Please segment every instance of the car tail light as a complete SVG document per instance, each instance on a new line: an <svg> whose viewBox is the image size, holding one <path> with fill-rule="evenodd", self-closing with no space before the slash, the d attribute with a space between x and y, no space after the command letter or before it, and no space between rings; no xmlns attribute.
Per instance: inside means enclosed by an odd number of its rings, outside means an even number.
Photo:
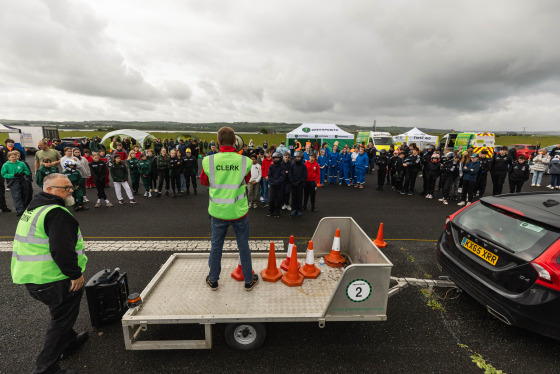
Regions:
<svg viewBox="0 0 560 374"><path fill-rule="evenodd" d="M531 264L538 274L537 282L538 284L555 290L560 291L560 266L559 262L560 252L560 238L542 254L538 258L531 262Z"/></svg>
<svg viewBox="0 0 560 374"><path fill-rule="evenodd" d="M448 223L452 221L458 214L464 210L473 206L479 202L480 201L477 201L460 209L454 213L450 215L446 218L444 229L448 229L447 228Z"/></svg>

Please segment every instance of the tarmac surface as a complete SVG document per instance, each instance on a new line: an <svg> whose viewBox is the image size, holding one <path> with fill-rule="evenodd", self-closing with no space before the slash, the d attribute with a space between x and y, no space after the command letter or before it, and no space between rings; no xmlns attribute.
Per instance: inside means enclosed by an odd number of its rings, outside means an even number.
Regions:
<svg viewBox="0 0 560 374"><path fill-rule="evenodd" d="M118 322L98 329L91 326L84 294L81 313L75 327L77 331L89 331L90 337L84 347L63 363L63 367L75 369L82 373L222 373L266 372L347 373L483 373L470 357L479 353L487 364L508 373L557 373L560 362L560 342L517 328L505 325L487 313L484 307L466 294L452 289L436 289L438 304L431 303L418 287L409 287L388 300L386 322L330 322L322 329L315 323L268 323L265 344L258 351L246 353L232 350L225 343L223 325L214 325L212 350L125 351L122 329ZM303 217L293 218L284 210L280 219L266 217L265 208L250 209L251 238L261 246L269 240L275 240L281 249L290 235L295 235L298 247L303 248L323 216L352 216L369 237L375 237L380 223L384 222L384 233L389 245L382 251L393 264L391 276L437 279L441 274L435 259L435 246L447 216L458 209L455 202L448 205L421 197L399 195L386 188L384 192L375 191L376 175L366 177L367 187L362 190L340 186L329 186L319 189L317 196L317 213L305 211ZM208 195L206 187L199 187L197 196L149 198L138 196L139 204L93 209L94 202L89 202L90 210L75 213L88 246L89 263L85 274L86 280L101 269L119 267L127 272L130 291L142 291L171 253L192 250L195 243L209 242L210 228L207 211ZM35 358L40 349L48 319L47 308L30 297L24 287L11 283L9 242L0 247L0 282L3 291L0 295L0 373L24 373L32 371ZM173 337L203 338L203 330L197 325L180 327L172 326L154 332L166 338ZM15 213L0 214L0 240L11 241L17 223ZM94 201L94 190L88 190L89 199ZM416 192L420 191L422 179L417 180ZM116 203L112 187L108 197ZM207 252L203 245L194 251ZM548 184L550 177L546 175L543 185ZM225 268L221 276L228 276L229 271ZM11 198L7 191L7 199L11 207ZM524 190L533 190L527 183Z"/></svg>

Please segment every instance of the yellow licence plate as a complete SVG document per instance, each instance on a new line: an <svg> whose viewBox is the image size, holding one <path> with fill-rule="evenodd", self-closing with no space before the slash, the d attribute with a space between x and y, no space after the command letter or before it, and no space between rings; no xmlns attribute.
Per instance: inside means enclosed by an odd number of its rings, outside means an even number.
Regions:
<svg viewBox="0 0 560 374"><path fill-rule="evenodd" d="M498 260L498 256L494 254L466 238L463 238L461 244L464 247L484 260L493 265L495 265Z"/></svg>

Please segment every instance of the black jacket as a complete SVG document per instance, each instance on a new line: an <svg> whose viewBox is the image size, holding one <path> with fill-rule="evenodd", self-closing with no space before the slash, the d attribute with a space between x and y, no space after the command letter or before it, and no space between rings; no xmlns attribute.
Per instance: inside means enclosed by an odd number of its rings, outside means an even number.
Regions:
<svg viewBox="0 0 560 374"><path fill-rule="evenodd" d="M529 166L527 162L522 163L522 164L516 161L517 162L514 162L509 172L508 180L509 179L513 181L526 181L529 179L530 173Z"/></svg>
<svg viewBox="0 0 560 374"><path fill-rule="evenodd" d="M196 173L198 160L195 156L191 155L192 156L185 156L183 159L183 169L185 174L188 175L195 175Z"/></svg>
<svg viewBox="0 0 560 374"><path fill-rule="evenodd" d="M269 184L273 187L280 187L285 180L285 174L284 169L281 164L281 163L278 164L272 163L269 168L268 173L268 178Z"/></svg>
<svg viewBox="0 0 560 374"><path fill-rule="evenodd" d="M442 163L440 169L442 177L442 178L447 177L452 177L455 173L455 169L457 169L457 167L456 163L452 160L447 160Z"/></svg>
<svg viewBox="0 0 560 374"><path fill-rule="evenodd" d="M107 165L106 163L102 161L97 161L99 162L92 161L89 166L90 166L91 173L95 181L103 181L103 185L105 183L105 179L107 171Z"/></svg>
<svg viewBox="0 0 560 374"><path fill-rule="evenodd" d="M81 269L78 265L77 255L75 249L78 238L78 232L79 226L78 222L73 216L63 209L52 209L46 216L44 222L45 232L49 238L49 249L54 261L64 275L68 276L72 280L78 279L82 274ZM42 206L56 204L64 207L64 200L58 196L43 192L39 192L33 198L27 210L33 210Z"/></svg>
<svg viewBox="0 0 560 374"><path fill-rule="evenodd" d="M403 164L407 164L406 168L405 166L405 171L414 172L419 172L421 167L421 159L420 155L410 155L404 159Z"/></svg>
<svg viewBox="0 0 560 374"><path fill-rule="evenodd" d="M509 169L511 164L511 160L507 154L503 156L502 157L499 153L495 153L493 157L491 162L490 171L492 173L498 173L507 172Z"/></svg>
<svg viewBox="0 0 560 374"><path fill-rule="evenodd" d="M302 184L306 181L307 177L307 168L303 162L298 163L300 164L296 163L292 164L289 170L289 179L293 186L296 186Z"/></svg>

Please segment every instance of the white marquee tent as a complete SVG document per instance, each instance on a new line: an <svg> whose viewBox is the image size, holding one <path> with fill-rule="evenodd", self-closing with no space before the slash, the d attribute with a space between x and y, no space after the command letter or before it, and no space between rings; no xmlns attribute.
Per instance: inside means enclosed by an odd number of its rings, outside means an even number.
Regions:
<svg viewBox="0 0 560 374"><path fill-rule="evenodd" d="M132 129L122 129L107 133L102 139L101 143L104 143L106 140L116 136L124 137L128 137L136 140L140 147L140 148L144 148L144 143L146 138L150 138L155 139L154 136L144 131Z"/></svg>
<svg viewBox="0 0 560 374"><path fill-rule="evenodd" d="M332 146L337 140L339 143L339 148L347 144L353 147L354 139L354 135L343 130L334 124L305 124L305 123L287 134L287 142L286 144L289 148L295 144L296 140L300 142L303 146L308 140L312 143L316 140L321 144L325 142L327 143L332 150Z"/></svg>
<svg viewBox="0 0 560 374"><path fill-rule="evenodd" d="M438 141L438 136L433 136L426 134L415 127L407 132L399 135L393 136L396 146L400 146L404 142L406 142L408 146L412 143L416 143L417 147L421 149L430 144L437 145Z"/></svg>

